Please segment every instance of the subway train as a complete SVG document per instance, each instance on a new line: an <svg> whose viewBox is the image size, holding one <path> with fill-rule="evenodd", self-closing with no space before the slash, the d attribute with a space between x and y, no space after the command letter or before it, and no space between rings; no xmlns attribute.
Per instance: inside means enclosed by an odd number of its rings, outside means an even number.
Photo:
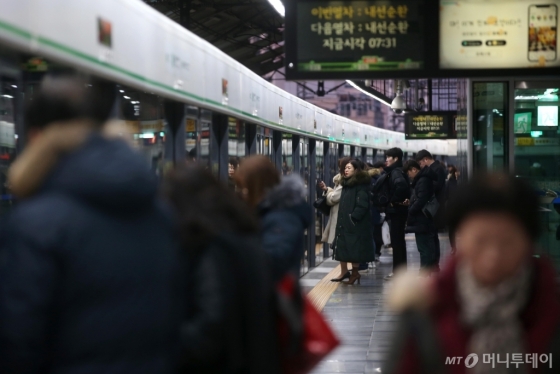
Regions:
<svg viewBox="0 0 560 374"><path fill-rule="evenodd" d="M72 71L113 81L118 92L118 97L110 126L129 140L146 158L158 175L163 175L166 169L191 159L204 163L222 180L227 181L229 156L242 157L252 154L265 154L285 173L299 173L308 185L308 201L316 199L316 180L329 182L336 173L338 158L344 155L357 156L368 162L382 161L384 150L399 146L410 156L421 149L428 149L440 159L453 158L456 154L456 142L452 140L405 140L403 133L394 132L355 122L322 109L291 95L263 79L213 46L138 0L106 0L88 1L56 0L0 0L0 135L0 214L9 210L13 202L6 185L6 169L25 145L23 109L45 74ZM317 223L307 233L304 245L307 250L302 262L302 274L329 255L329 248L318 243L324 218L315 213Z"/></svg>

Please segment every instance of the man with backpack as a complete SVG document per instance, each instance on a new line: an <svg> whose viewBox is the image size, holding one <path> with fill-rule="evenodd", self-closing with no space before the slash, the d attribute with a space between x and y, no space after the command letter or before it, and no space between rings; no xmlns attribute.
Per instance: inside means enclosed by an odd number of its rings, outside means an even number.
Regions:
<svg viewBox="0 0 560 374"><path fill-rule="evenodd" d="M426 150L420 150L416 156L416 160L422 168L429 167L437 176L437 180L433 181L435 195L440 207L441 207L434 218L435 225L438 230L443 230L445 227L444 217L443 215L444 211L443 207L445 202L445 188L447 176L447 170L445 166L433 158L432 154ZM433 269L435 272L439 271L440 251L440 243L438 235L435 235L434 241L436 250L435 255L435 261Z"/></svg>
<svg viewBox="0 0 560 374"><path fill-rule="evenodd" d="M407 261L406 253L405 229L408 213L408 207L403 203L410 198L410 189L407 177L402 170L403 162L403 151L399 148L392 148L385 152L386 159L385 174L379 178L373 189L373 204L386 212L386 216L390 221L390 230L391 242L393 249L393 271L402 266L406 266ZM392 279L394 272L384 278L388 280Z"/></svg>

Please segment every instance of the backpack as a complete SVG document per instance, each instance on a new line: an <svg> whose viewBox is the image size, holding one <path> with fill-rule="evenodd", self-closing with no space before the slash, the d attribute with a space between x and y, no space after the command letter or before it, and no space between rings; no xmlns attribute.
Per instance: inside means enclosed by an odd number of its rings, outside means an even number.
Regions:
<svg viewBox="0 0 560 374"><path fill-rule="evenodd" d="M372 204L376 207L382 212L388 205L391 199L390 188L390 173L386 173L379 177L376 183L372 186L370 195Z"/></svg>
<svg viewBox="0 0 560 374"><path fill-rule="evenodd" d="M392 197L391 188L392 183L391 178L392 173L396 171L402 173L404 177L404 172L399 168L397 168L388 173L383 174L372 187L370 195L372 204L379 209L380 212L385 212L385 210L388 206L390 202Z"/></svg>

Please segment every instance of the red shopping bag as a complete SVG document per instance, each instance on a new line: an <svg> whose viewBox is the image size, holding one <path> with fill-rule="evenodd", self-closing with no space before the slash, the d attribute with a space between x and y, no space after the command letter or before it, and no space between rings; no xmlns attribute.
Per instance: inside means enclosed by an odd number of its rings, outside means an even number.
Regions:
<svg viewBox="0 0 560 374"><path fill-rule="evenodd" d="M304 374L309 372L326 356L340 344L338 339L321 314L301 292L296 278L292 276L286 276L278 286L279 322L278 320L282 374Z"/></svg>

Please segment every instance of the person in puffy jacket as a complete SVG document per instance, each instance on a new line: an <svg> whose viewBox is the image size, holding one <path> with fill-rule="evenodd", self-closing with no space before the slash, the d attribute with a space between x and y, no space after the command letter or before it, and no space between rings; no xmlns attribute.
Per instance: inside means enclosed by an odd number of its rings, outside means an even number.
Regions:
<svg viewBox="0 0 560 374"><path fill-rule="evenodd" d="M341 262L341 279L348 270L343 264L352 263L352 273L347 283L352 284L356 281L360 282L359 264L365 262L372 262L375 258L375 252L370 211L370 198L369 194L371 179L367 172L361 169L361 164L355 160L352 160L345 165L344 177L341 182L343 188L340 200L334 246L334 259Z"/></svg>
<svg viewBox="0 0 560 374"><path fill-rule="evenodd" d="M341 179L344 174L344 166L352 159L349 157L344 157L339 160L339 173L333 179L334 187L331 188L326 186L324 182L319 183L319 187L323 190L327 200L327 204L332 207L329 216L327 223L322 236L322 243L328 243L331 247L334 241L338 217L339 203L342 191ZM330 281L339 282L350 277L350 272L346 271L342 278L335 278Z"/></svg>
<svg viewBox="0 0 560 374"><path fill-rule="evenodd" d="M403 165L403 170L412 182L412 192L410 200L406 202L409 205L406 231L415 234L417 247L420 254L420 270L423 274L431 269L435 265L436 255L435 239L434 238L437 234L434 218L426 215L423 210L430 199L434 198L434 189L433 182L437 179L437 175L429 168L421 168L419 164L413 160L409 160Z"/></svg>
<svg viewBox="0 0 560 374"><path fill-rule="evenodd" d="M9 218L0 245L0 369L3 373L64 373L68 374L121 373L171 373L175 371L179 338L181 299L178 247L169 210L158 197L156 178L143 158L122 141L108 139L101 135L101 128L113 106L115 87L95 81L87 91L83 82L70 76L45 79L29 104L26 123L29 143L10 174L13 193L21 199Z"/></svg>
<svg viewBox="0 0 560 374"><path fill-rule="evenodd" d="M174 207L178 221L178 232L181 239L186 265L184 296L186 300L181 331L180 373L209 374L216 373L241 374L280 373L274 307L274 290L266 256L259 245L257 219L234 193L219 182L210 172L199 165L192 164L185 168L178 169L171 173L165 182L165 194Z"/></svg>
<svg viewBox="0 0 560 374"><path fill-rule="evenodd" d="M235 176L236 182L245 201L258 213L260 220L262 247L269 256L272 266L273 280L278 281L288 274L292 274L299 278L301 262L304 251L303 239L305 230L310 224L312 220L312 208L305 200L305 187L301 178L293 174L281 178L279 172L267 157L259 155L255 155L247 158L242 161Z"/></svg>

